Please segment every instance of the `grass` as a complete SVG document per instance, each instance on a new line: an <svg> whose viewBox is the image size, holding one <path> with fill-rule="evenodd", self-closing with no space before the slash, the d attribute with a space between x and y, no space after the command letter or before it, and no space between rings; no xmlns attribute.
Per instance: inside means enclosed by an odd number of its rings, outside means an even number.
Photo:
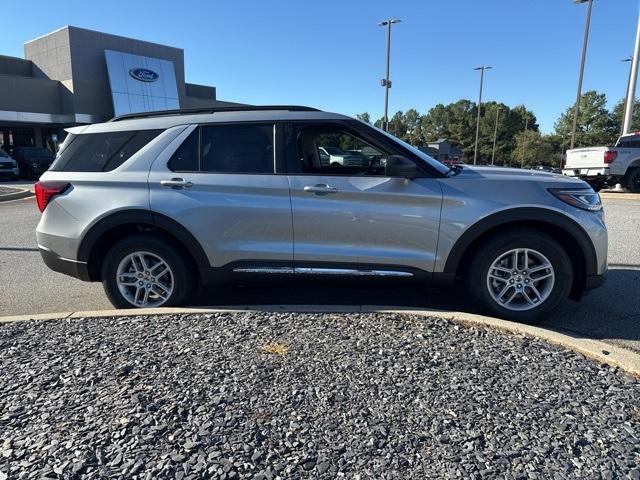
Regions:
<svg viewBox="0 0 640 480"><path fill-rule="evenodd" d="M262 353L272 354L280 356L286 355L289 351L289 345L283 343L277 342L272 343L268 343L262 347Z"/></svg>

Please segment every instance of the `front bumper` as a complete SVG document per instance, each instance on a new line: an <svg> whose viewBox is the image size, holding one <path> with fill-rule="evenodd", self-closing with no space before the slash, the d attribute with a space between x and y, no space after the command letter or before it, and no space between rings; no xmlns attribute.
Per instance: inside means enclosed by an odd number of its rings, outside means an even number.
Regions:
<svg viewBox="0 0 640 480"><path fill-rule="evenodd" d="M39 250L44 262L51 270L86 281L91 281L88 270L88 266L86 262L79 261L65 258L58 255L51 250L43 246L39 246Z"/></svg>
<svg viewBox="0 0 640 480"><path fill-rule="evenodd" d="M599 275L587 275L585 279L585 290L592 290L601 287L605 283L606 277L606 272Z"/></svg>

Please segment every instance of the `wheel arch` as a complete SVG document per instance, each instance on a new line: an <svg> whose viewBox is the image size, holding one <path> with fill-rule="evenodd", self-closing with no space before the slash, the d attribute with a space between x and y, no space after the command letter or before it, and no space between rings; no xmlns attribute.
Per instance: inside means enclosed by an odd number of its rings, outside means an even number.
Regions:
<svg viewBox="0 0 640 480"><path fill-rule="evenodd" d="M597 262L595 249L588 235L578 223L564 215L552 210L533 208L517 208L493 214L479 221L467 229L460 237L451 250L444 267L444 273L459 276L464 274L470 258L479 245L490 237L505 231L521 228L532 228L547 234L560 243L564 248L571 260L574 273L574 279L571 291L571 298L579 299L586 285L586 275L597 275Z"/></svg>
<svg viewBox="0 0 640 480"><path fill-rule="evenodd" d="M181 251L197 270L210 266L206 253L196 238L180 223L162 214L140 209L129 209L113 213L101 219L89 228L78 248L78 261L87 262L89 277L91 281L100 281L100 268L105 255L110 246L128 234L144 232L157 232Z"/></svg>

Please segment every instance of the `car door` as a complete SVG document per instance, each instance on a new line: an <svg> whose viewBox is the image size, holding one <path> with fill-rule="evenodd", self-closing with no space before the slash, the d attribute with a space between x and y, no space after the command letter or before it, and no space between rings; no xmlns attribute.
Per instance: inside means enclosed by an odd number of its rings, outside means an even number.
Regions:
<svg viewBox="0 0 640 480"><path fill-rule="evenodd" d="M168 149L168 153L154 161L149 176L150 204L151 210L167 216L183 225L195 236L204 249L213 267L232 267L240 265L258 265L265 262L293 264L293 243L288 180L285 175L275 175L275 140L276 128L273 123L239 123L235 124L216 124L188 127Z"/></svg>
<svg viewBox="0 0 640 480"><path fill-rule="evenodd" d="M390 176L384 165L396 153L372 142L371 138L364 139L359 133L341 124L300 124L289 124L286 137L293 220L295 270L302 271L309 266L336 268L348 265L364 271L378 265L390 270L409 271L415 269L428 272L433 271L437 247L442 194L439 182L428 175L410 179L400 176ZM328 146L351 152L343 165L328 165L321 161L319 150Z"/></svg>

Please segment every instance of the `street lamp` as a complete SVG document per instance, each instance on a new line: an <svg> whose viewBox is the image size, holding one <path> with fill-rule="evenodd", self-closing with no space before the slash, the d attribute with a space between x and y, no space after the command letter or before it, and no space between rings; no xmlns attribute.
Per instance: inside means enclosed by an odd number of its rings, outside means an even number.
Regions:
<svg viewBox="0 0 640 480"><path fill-rule="evenodd" d="M640 57L640 19L639 17L636 35L634 51L631 64L630 79L626 98L625 113L623 124L623 134L631 133L630 132L632 125L632 120L635 103L635 95Z"/></svg>
<svg viewBox="0 0 640 480"><path fill-rule="evenodd" d="M593 3L593 0L573 0L577 4L588 3L588 7L583 44L581 63L578 84L577 98L575 106L571 139L571 149L574 149L576 134L578 117L579 113L579 105L581 97L583 77L587 50L591 16Z"/></svg>
<svg viewBox="0 0 640 480"><path fill-rule="evenodd" d="M379 23L378 26L387 26L387 36L386 59L386 77L381 80L381 84L385 89L385 102L383 122L383 130L388 131L388 100L389 88L391 88L390 73L390 54L391 32L391 28L392 24L399 23L402 21L399 19L389 19Z"/></svg>
<svg viewBox="0 0 640 480"><path fill-rule="evenodd" d="M492 69L492 66L480 66L473 69L476 70L480 70L481 73L480 78L480 82L479 97L477 118L476 133L475 139L474 158L474 165L476 165L477 161L478 142L479 136L480 115L482 102L483 82L484 74L485 70Z"/></svg>
<svg viewBox="0 0 640 480"><path fill-rule="evenodd" d="M632 75L632 69L633 71L632 64L630 67L628 79L623 107L623 115L621 123L621 129L620 136L624 135L625 125L625 120L626 106L627 96L630 88ZM620 61L625 63L633 61L633 57L628 57Z"/></svg>
<svg viewBox="0 0 640 480"><path fill-rule="evenodd" d="M491 165L493 166L494 164L496 145L498 127L498 123L500 112L500 106L498 105L496 109L496 116L494 134L493 143L492 154Z"/></svg>

